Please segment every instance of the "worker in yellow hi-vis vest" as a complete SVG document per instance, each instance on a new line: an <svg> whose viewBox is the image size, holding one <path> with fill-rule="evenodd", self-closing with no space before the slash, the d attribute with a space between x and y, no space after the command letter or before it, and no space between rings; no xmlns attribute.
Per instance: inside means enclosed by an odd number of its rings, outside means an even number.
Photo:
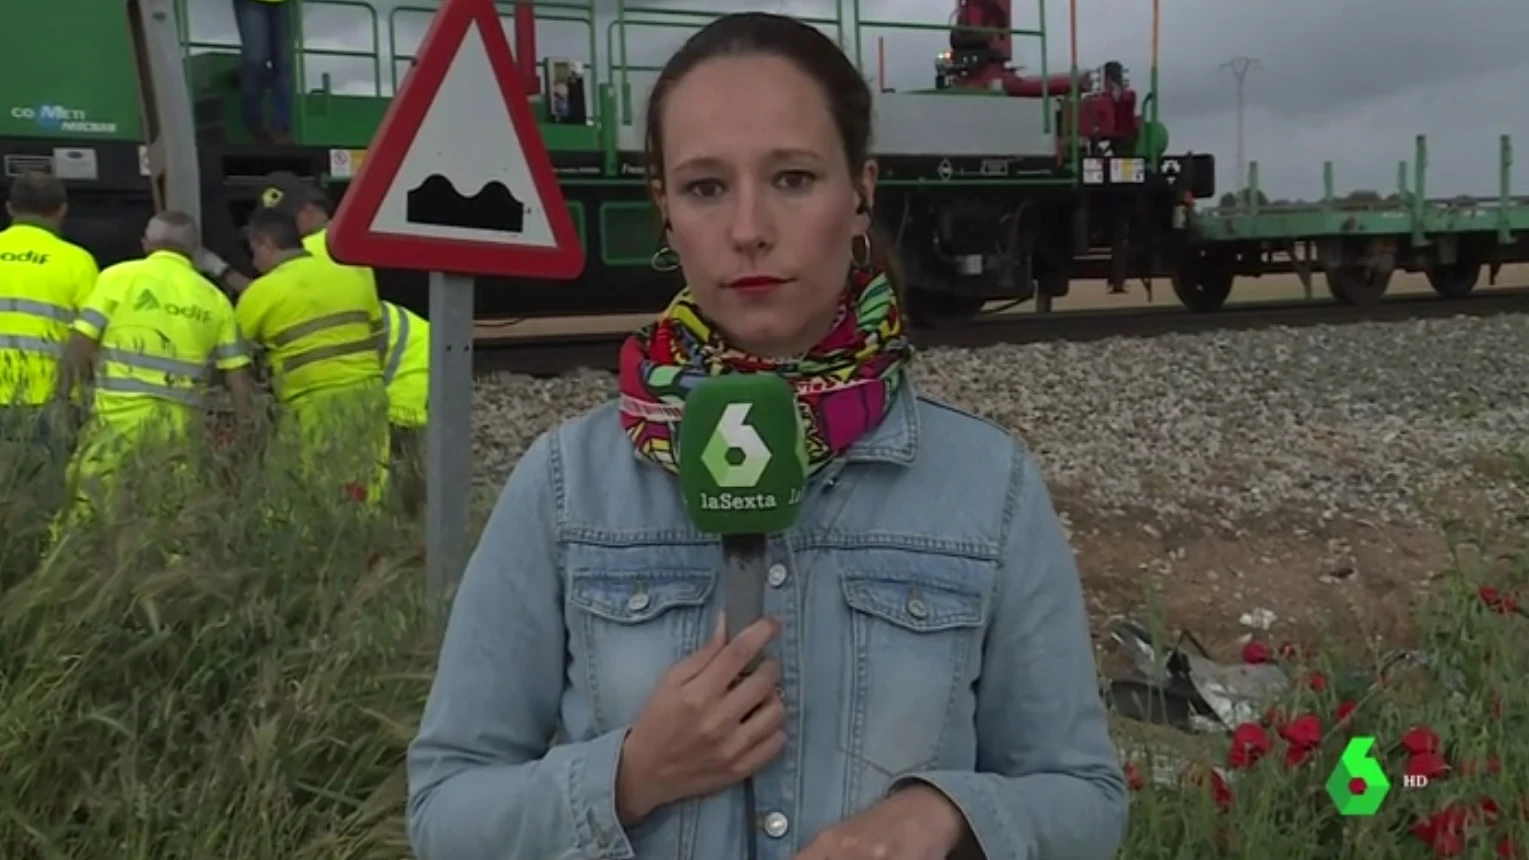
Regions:
<svg viewBox="0 0 1529 860"><path fill-rule="evenodd" d="M151 218L142 237L146 257L114 265L103 271L73 324L59 385L64 390L81 379L93 378L91 411L69 469L69 484L76 497L71 517L115 510L125 471L146 497L130 499L133 504L148 501L172 511L200 481L186 449L195 423L205 419L204 393L215 372L221 372L241 424L247 425L252 413L250 355L237 329L233 307L225 295L195 270L192 262L199 244L197 226L190 215L168 210Z"/></svg>
<svg viewBox="0 0 1529 860"><path fill-rule="evenodd" d="M58 373L71 323L94 286L99 269L90 253L60 237L67 210L66 192L61 181L45 173L24 173L10 183L6 205L12 223L0 233L0 438L24 445L39 443L53 449L60 467L71 446L64 430L68 403L55 402Z"/></svg>
<svg viewBox="0 0 1529 860"><path fill-rule="evenodd" d="M277 429L276 457L293 457L303 476L320 481L318 492L329 492L323 485L334 479L354 495L376 503L385 491L389 450L387 407L380 352L382 311L374 290L364 280L348 275L337 277L337 265L305 251L295 219L280 210L267 208L254 211L246 230L256 267L263 273L240 294L235 313L244 338L264 351L269 363L273 393L282 410Z"/></svg>
<svg viewBox="0 0 1529 860"><path fill-rule="evenodd" d="M429 370L429 327L426 321L403 307L383 301L385 346L383 376L389 405L393 458L400 483L399 493L407 512L416 513L424 503L424 431L428 421Z"/></svg>
<svg viewBox="0 0 1529 860"><path fill-rule="evenodd" d="M394 469L400 478L398 490L406 510L417 511L423 502L423 432L428 416L429 325L424 319L400 306L381 301L383 312L382 352L383 378L388 399ZM375 275L370 267L343 264L333 260L327 249L328 201L322 191L289 172L275 172L265 176L258 198L260 208L276 210L292 217L302 235L302 245L311 255L334 266L337 272L363 279L366 289L377 295ZM219 259L209 257L205 262L210 275L240 292L249 284Z"/></svg>

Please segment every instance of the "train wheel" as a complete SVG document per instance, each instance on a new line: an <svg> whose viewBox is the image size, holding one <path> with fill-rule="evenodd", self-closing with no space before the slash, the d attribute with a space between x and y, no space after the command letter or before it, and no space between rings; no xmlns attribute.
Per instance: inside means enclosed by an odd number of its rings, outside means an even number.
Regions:
<svg viewBox="0 0 1529 860"><path fill-rule="evenodd" d="M1210 313L1220 309L1230 295L1236 276L1232 268L1206 254L1192 254L1171 277L1171 285L1176 296L1185 307L1196 313Z"/></svg>
<svg viewBox="0 0 1529 860"><path fill-rule="evenodd" d="M1329 292L1338 303L1361 308L1371 307L1382 299L1388 289L1392 274L1390 269L1379 269L1364 265L1347 264L1326 270L1325 276Z"/></svg>
<svg viewBox="0 0 1529 860"><path fill-rule="evenodd" d="M1481 271L1480 264L1462 261L1451 264L1433 263L1425 271L1428 282L1440 297L1452 299L1460 299L1470 295L1479 282Z"/></svg>

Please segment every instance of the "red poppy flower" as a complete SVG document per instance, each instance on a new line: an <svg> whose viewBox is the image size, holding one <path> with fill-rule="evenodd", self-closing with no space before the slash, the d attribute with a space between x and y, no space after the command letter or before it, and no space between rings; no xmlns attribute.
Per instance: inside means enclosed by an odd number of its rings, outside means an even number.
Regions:
<svg viewBox="0 0 1529 860"><path fill-rule="evenodd" d="M1279 729L1279 735L1283 738L1293 747L1310 750L1320 744L1323 732L1322 726L1319 718L1314 715L1306 714L1298 717Z"/></svg>
<svg viewBox="0 0 1529 860"><path fill-rule="evenodd" d="M1234 769L1248 769L1270 751L1272 743L1264 727L1256 723L1249 722L1238 725L1234 730L1227 760L1228 766Z"/></svg>
<svg viewBox="0 0 1529 860"><path fill-rule="evenodd" d="M1515 611L1517 607L1517 595L1509 591L1504 591L1492 586L1482 586L1477 589L1478 596L1490 610L1499 614L1507 614Z"/></svg>
<svg viewBox="0 0 1529 860"><path fill-rule="evenodd" d="M1431 780L1446 778L1451 773L1451 768L1447 761L1441 755L1431 752L1415 753L1408 758L1404 772L1409 776L1422 777Z"/></svg>
<svg viewBox="0 0 1529 860"><path fill-rule="evenodd" d="M357 503L366 503L368 495L366 487L356 482L349 482L344 485L344 491L348 498Z"/></svg>
<svg viewBox="0 0 1529 860"><path fill-rule="evenodd" d="M1253 640L1243 645L1241 653L1242 662L1246 664L1263 664L1272 662L1275 654L1268 644L1259 641Z"/></svg>
<svg viewBox="0 0 1529 860"><path fill-rule="evenodd" d="M1220 772L1214 768L1201 765L1190 765L1180 773L1180 783L1184 785L1209 785L1215 805L1223 811L1229 810L1234 800L1230 786Z"/></svg>
<svg viewBox="0 0 1529 860"><path fill-rule="evenodd" d="M1411 832L1418 838L1430 846L1437 857L1452 857L1461 854L1465 849L1464 817L1463 812L1457 813L1453 807L1447 807L1442 811L1413 825Z"/></svg>
<svg viewBox="0 0 1529 860"><path fill-rule="evenodd" d="M1286 768L1292 769L1304 763L1314 755L1317 747L1302 747L1291 744L1286 746L1284 754L1284 764Z"/></svg>
<svg viewBox="0 0 1529 860"><path fill-rule="evenodd" d="M1210 782L1214 801L1218 808L1224 811L1229 810L1233 802L1233 795L1229 785L1219 772L1212 770L1210 774Z"/></svg>
<svg viewBox="0 0 1529 860"><path fill-rule="evenodd" d="M1497 805L1488 798L1484 798L1477 804L1449 804L1425 820L1417 822L1412 828L1412 833L1432 847L1436 856L1443 857L1456 856L1464 851L1467 830L1473 826L1493 824L1497 817Z"/></svg>
<svg viewBox="0 0 1529 860"><path fill-rule="evenodd" d="M1339 704L1336 713L1336 720L1341 723L1348 720L1357 710L1357 704L1352 701L1345 700Z"/></svg>
<svg viewBox="0 0 1529 860"><path fill-rule="evenodd" d="M1495 849L1496 855L1503 860L1524 860L1525 854L1517 848L1509 836L1503 836L1498 842Z"/></svg>
<svg viewBox="0 0 1529 860"><path fill-rule="evenodd" d="M1281 643L1278 649L1278 653L1281 659L1293 661L1301 661L1306 655L1303 649L1291 642L1286 641Z"/></svg>
<svg viewBox="0 0 1529 860"><path fill-rule="evenodd" d="M1124 774L1130 790L1135 791L1142 790L1145 786L1145 780L1134 762L1126 762L1123 768Z"/></svg>
<svg viewBox="0 0 1529 860"><path fill-rule="evenodd" d="M1328 686L1328 682L1326 677L1322 672L1312 671L1305 674L1301 680L1302 685L1315 692L1322 692L1326 690Z"/></svg>
<svg viewBox="0 0 1529 860"><path fill-rule="evenodd" d="M1425 726L1414 726L1405 733L1400 740L1400 744L1409 754L1416 755L1424 753L1437 753L1440 748L1439 738L1432 730Z"/></svg>
<svg viewBox="0 0 1529 860"><path fill-rule="evenodd" d="M1281 708L1275 706L1269 708L1264 714L1261 721L1263 725L1267 727L1278 728L1286 722L1287 718L1285 714Z"/></svg>

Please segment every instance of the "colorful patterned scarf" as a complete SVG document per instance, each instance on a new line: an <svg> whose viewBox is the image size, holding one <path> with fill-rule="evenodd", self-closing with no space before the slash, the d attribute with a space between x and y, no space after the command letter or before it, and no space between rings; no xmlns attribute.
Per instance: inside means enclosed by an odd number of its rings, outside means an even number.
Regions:
<svg viewBox="0 0 1529 860"><path fill-rule="evenodd" d="M673 444L687 392L702 379L727 373L774 372L793 384L803 419L810 472L816 472L882 421L904 380L905 367L912 354L892 284L884 274L854 273L829 336L805 356L790 360L767 360L727 347L719 333L704 320L688 287L680 292L656 322L638 331L625 342L620 357L620 419L639 454L671 471L678 471Z"/></svg>

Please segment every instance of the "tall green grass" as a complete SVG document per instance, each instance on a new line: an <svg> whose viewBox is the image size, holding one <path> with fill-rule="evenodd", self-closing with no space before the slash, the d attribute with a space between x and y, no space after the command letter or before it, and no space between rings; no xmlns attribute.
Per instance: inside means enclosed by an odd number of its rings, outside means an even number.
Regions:
<svg viewBox="0 0 1529 860"><path fill-rule="evenodd" d="M403 755L428 688L439 617L423 589L417 524L350 498L338 479L300 480L272 454L201 439L175 452L193 466L170 470L161 450L134 463L117 504L49 548L47 527L59 499L62 458L0 442L0 858L7 860L181 860L401 860L410 856L402 830ZM1227 768L1229 739L1163 738L1127 725L1120 734L1122 750L1137 778L1124 857L1139 860L1496 857L1499 846L1528 846L1529 738L1523 716L1529 712L1529 622L1501 601L1529 578L1524 558L1511 552L1444 572L1419 619L1431 667L1391 671L1381 685L1362 661L1337 664L1325 642L1301 643L1304 657L1284 658L1300 689L1272 707L1256 765ZM1372 734L1394 786L1376 817L1341 818L1322 787L1344 743L1354 734ZM1429 787L1406 790L1403 777L1421 725L1437 737Z"/></svg>
<svg viewBox="0 0 1529 860"><path fill-rule="evenodd" d="M244 456L197 439L175 455L194 466L171 469L166 451L148 452L129 467L116 503L47 549L50 510L57 502L62 460L11 444L0 451L0 806L0 856L9 860L181 858L402 858L408 856L400 816L405 789L400 763L428 687L437 627L422 590L416 526L352 499L338 476L305 484L279 457Z"/></svg>

